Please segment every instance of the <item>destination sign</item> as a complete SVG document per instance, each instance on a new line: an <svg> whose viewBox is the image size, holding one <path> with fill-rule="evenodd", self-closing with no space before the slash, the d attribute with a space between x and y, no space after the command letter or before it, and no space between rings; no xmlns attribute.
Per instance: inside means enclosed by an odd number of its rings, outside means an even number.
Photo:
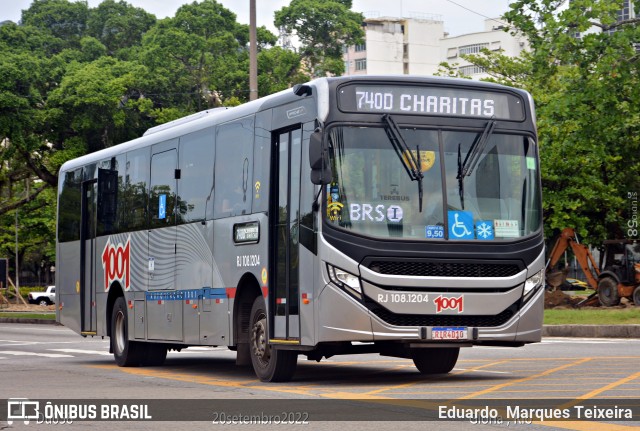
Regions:
<svg viewBox="0 0 640 431"><path fill-rule="evenodd" d="M339 105L341 110L351 112L404 114L409 115L448 116L459 117L490 118L520 121L524 120L524 107L520 98L512 94L462 88L404 86L355 85L341 87L339 93Z"/></svg>
<svg viewBox="0 0 640 431"><path fill-rule="evenodd" d="M233 229L234 231L234 242L237 243L255 242L259 241L259 222L247 222L249 223L235 224Z"/></svg>

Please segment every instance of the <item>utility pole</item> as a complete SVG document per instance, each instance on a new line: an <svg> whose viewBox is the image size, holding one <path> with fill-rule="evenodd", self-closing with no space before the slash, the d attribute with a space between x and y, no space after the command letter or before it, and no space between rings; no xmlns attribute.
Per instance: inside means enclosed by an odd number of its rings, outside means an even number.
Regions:
<svg viewBox="0 0 640 431"><path fill-rule="evenodd" d="M18 304L20 293L19 288L20 290L19 271L19 237L18 230L19 232L18 215L18 208L16 208L15 213L15 273L16 283L15 287L16 293L16 304Z"/></svg>
<svg viewBox="0 0 640 431"><path fill-rule="evenodd" d="M249 82L250 90L249 100L256 100L258 97L257 66L257 40L256 17L256 0L250 0L250 78Z"/></svg>

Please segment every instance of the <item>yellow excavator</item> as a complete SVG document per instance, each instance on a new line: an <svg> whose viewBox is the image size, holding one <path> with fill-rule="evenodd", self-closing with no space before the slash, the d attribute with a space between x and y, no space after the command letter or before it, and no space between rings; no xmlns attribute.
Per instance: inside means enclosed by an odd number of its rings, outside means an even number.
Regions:
<svg viewBox="0 0 640 431"><path fill-rule="evenodd" d="M549 256L546 268L546 280L550 290L556 290L566 281L567 269L559 270L555 268L561 257L567 249L571 249L586 277L588 285L596 291L578 305L584 305L597 295L600 302L603 306L613 306L618 305L622 297L631 298L636 306L640 306L640 241L628 240L606 240L603 244L603 251L601 255L600 270L587 246L579 242L574 230L570 228L565 228L557 240Z"/></svg>

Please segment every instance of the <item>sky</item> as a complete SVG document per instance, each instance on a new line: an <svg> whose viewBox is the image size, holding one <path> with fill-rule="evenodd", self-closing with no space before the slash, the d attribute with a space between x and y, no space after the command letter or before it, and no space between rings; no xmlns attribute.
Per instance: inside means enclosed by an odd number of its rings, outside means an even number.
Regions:
<svg viewBox="0 0 640 431"><path fill-rule="evenodd" d="M366 17L380 17L384 16L401 17L424 17L428 15L439 15L444 21L445 30L452 36L468 33L483 31L485 17L496 18L508 10L509 0L353 0L353 10L364 13ZM194 2L191 0L125 0L130 4L142 8L159 18L172 17L181 5ZM289 0L256 0L257 26L265 26L278 35L273 24L274 12L289 4ZM20 20L21 10L29 8L32 0L0 0L0 21L9 20L16 22ZM249 24L249 0L216 0L227 8L236 13L238 22ZM88 0L89 7L95 7L103 0Z"/></svg>

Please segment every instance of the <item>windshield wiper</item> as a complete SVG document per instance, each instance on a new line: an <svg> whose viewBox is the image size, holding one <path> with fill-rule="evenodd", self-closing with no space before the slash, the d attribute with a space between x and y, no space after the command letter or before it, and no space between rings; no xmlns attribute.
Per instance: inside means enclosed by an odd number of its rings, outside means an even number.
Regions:
<svg viewBox="0 0 640 431"><path fill-rule="evenodd" d="M494 117L492 117L487 123L481 135L477 136L469 150L462 165L462 169L459 175L466 176L470 176L482 153L490 136L492 134L496 124Z"/></svg>
<svg viewBox="0 0 640 431"><path fill-rule="evenodd" d="M491 117L485 126L482 134L478 134L471 146L463 162L461 156L461 143L458 144L458 168L457 177L459 184L459 194L462 208L464 211L464 177L470 176L479 160L488 141L494 130L496 123L495 117Z"/></svg>
<svg viewBox="0 0 640 431"><path fill-rule="evenodd" d="M418 144L416 147L417 151L416 155L410 150L399 129L394 119L388 114L384 114L381 119L386 124L385 131L410 179L418 182L419 202L419 211L422 212L423 196L423 174L421 170L420 157L420 149Z"/></svg>

